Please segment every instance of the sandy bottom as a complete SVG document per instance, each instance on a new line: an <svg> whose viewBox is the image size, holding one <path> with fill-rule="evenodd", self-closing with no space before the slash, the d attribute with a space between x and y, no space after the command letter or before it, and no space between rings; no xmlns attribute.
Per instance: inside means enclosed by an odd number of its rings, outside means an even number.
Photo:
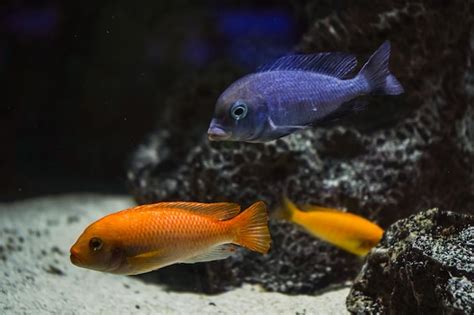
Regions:
<svg viewBox="0 0 474 315"><path fill-rule="evenodd" d="M14 314L18 313L39 314L51 313L60 314L252 314L346 314L345 301L349 289L345 288L315 296L289 296L277 293L263 292L258 286L248 285L219 295L206 295L194 293L173 292L159 285L146 283L137 278L105 274L75 267L69 260L68 249L87 225L105 214L129 207L134 203L129 197L82 194L39 198L18 202L0 204L0 314Z"/></svg>

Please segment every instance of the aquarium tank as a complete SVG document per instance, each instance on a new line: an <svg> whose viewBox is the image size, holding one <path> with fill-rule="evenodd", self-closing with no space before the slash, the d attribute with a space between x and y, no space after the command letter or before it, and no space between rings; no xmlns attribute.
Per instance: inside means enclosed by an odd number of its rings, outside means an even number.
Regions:
<svg viewBox="0 0 474 315"><path fill-rule="evenodd" d="M0 314L474 314L474 6L472 1L318 0L286 1L121 1L1 1L0 5L0 144Z"/></svg>

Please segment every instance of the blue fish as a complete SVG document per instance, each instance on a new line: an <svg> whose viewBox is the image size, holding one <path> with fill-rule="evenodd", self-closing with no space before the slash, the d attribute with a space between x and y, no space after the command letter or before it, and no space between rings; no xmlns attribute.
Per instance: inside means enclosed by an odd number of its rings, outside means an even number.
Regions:
<svg viewBox="0 0 474 315"><path fill-rule="evenodd" d="M262 66L257 72L243 77L231 84L218 98L213 118L208 131L208 136L211 141L227 141L264 142L274 140L300 130L313 127L360 110L364 107L360 101L361 96L371 94L397 95L403 93L403 88L399 82L388 70L388 61L390 54L390 42L386 41L378 48L361 69L359 73L352 78L347 78L358 63L353 55L339 52L284 56L269 65Z"/></svg>

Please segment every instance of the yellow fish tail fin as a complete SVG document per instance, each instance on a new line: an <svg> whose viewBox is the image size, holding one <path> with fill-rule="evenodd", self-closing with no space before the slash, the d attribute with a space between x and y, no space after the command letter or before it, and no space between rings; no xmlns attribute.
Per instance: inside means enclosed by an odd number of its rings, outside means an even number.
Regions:
<svg viewBox="0 0 474 315"><path fill-rule="evenodd" d="M294 214L294 213L298 211L298 209L296 205L290 200L286 197L282 198L282 199L280 207L277 209L272 217L276 219L282 220L291 221Z"/></svg>
<svg viewBox="0 0 474 315"><path fill-rule="evenodd" d="M236 234L234 242L237 244L257 252L264 254L268 252L271 242L271 238L268 227L268 215L266 205L260 200L249 207L235 218L237 227Z"/></svg>

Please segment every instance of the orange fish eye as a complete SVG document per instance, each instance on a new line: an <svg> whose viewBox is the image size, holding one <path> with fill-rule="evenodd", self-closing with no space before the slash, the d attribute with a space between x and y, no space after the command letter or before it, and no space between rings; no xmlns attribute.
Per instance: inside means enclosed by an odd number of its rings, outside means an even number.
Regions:
<svg viewBox="0 0 474 315"><path fill-rule="evenodd" d="M89 244L89 248L93 251L95 252L100 250L103 246L103 242L100 238L94 237L90 239Z"/></svg>

